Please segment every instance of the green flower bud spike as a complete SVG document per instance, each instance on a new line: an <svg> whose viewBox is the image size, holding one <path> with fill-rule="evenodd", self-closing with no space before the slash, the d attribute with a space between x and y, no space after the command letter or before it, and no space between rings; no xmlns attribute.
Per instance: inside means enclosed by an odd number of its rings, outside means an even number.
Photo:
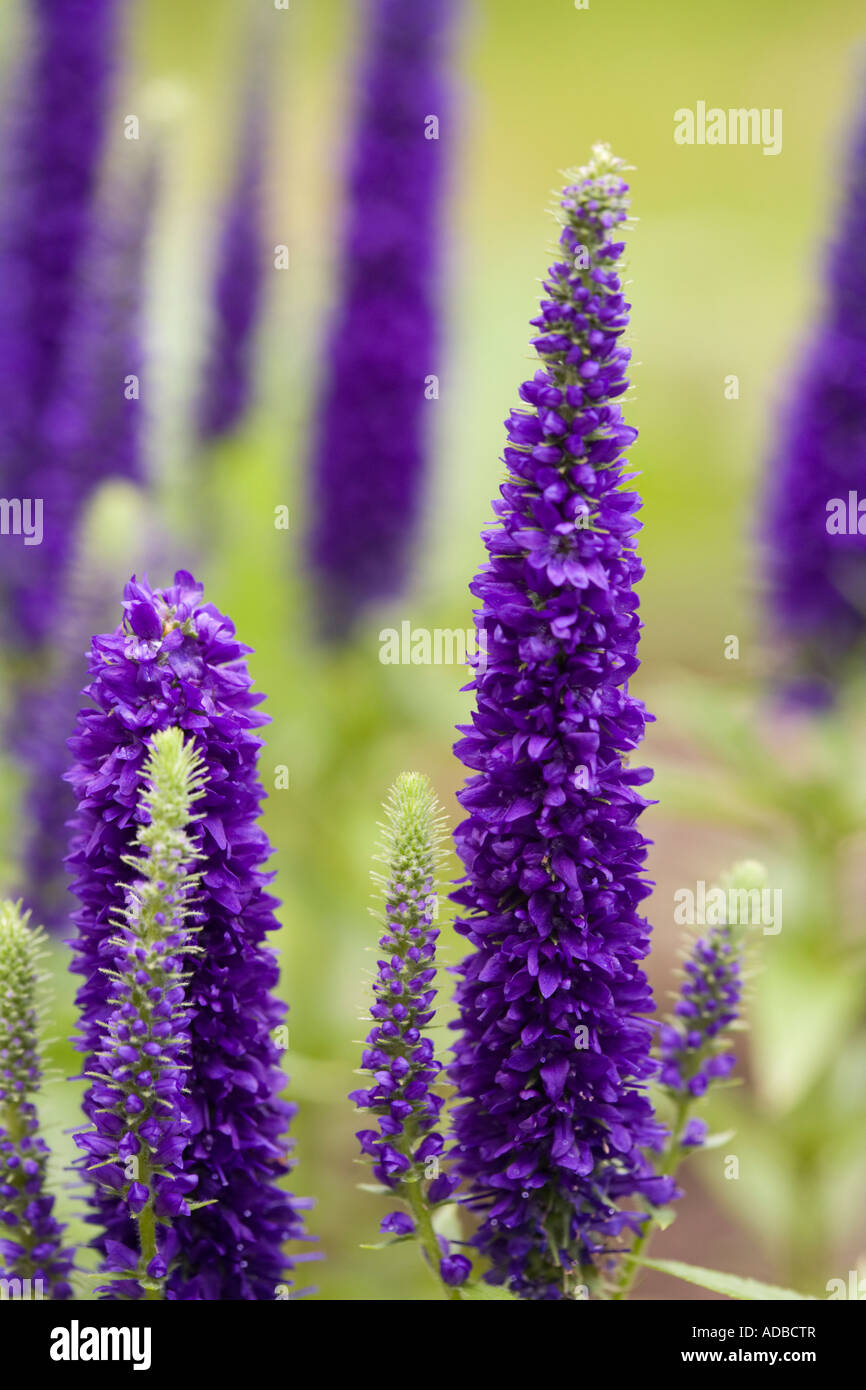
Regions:
<svg viewBox="0 0 866 1390"><path fill-rule="evenodd" d="M195 1205L186 1200L196 1181L182 1170L189 1126L185 1081L190 1046L186 959L199 949L194 944L196 890L201 876L193 868L199 856L191 831L195 804L203 795L204 767L195 746L177 727L155 732L143 773L145 787L139 804L146 817L135 835L139 853L124 858L131 875L122 886L126 904L117 916L113 968L104 969L113 984L112 1011L104 1027L104 1044L85 1073L92 1082L87 1099L95 1127L75 1137L85 1154L83 1165L118 1195L102 1243L107 1257L105 1267L116 1276L111 1292L122 1292L124 1280L138 1284L147 1300L161 1300L175 1245L170 1233L172 1219L188 1215Z"/></svg>
<svg viewBox="0 0 866 1390"><path fill-rule="evenodd" d="M0 901L0 1298L68 1298L72 1291L67 1278L72 1265L70 1252L60 1247L64 1228L53 1216L54 1198L46 1193L46 1171L50 1151L39 1133L38 1115L34 1101L41 1083L40 1016L45 978L41 968L44 951L42 929L29 927L29 915L19 903Z"/></svg>
<svg viewBox="0 0 866 1390"><path fill-rule="evenodd" d="M381 1231L396 1240L417 1239L446 1297L456 1301L471 1268L466 1256L452 1253L448 1241L433 1230L433 1209L450 1199L456 1185L450 1175L439 1171L444 1139L435 1129L444 1102L435 1089L441 1071L427 1028L435 1014L436 871L442 855L443 822L433 790L425 776L403 772L392 788L384 807L386 818L376 859L386 870L371 875L382 896L384 910L374 912L382 933L378 941L383 953L373 987L374 999L370 1011L373 1023L362 1058L362 1069L372 1074L372 1088L352 1092L350 1098L378 1119L379 1128L358 1131L362 1151L372 1159L375 1177L409 1209L390 1213L382 1220Z"/></svg>
<svg viewBox="0 0 866 1390"><path fill-rule="evenodd" d="M743 861L735 865L712 895L721 899L712 922L701 929L701 936L686 943L681 985L671 1020L661 1028L659 1051L660 1070L659 1081L673 1107L673 1118L665 1147L654 1159L659 1174L673 1176L682 1161L707 1143L707 1123L693 1114L696 1108L711 1087L727 1081L737 1061L730 1047L730 1034L743 1027L741 1016L744 980L743 963L746 952L749 923L759 924L767 873L757 861ZM651 1210L643 1231L624 1260L613 1299L626 1297L655 1228L671 1214Z"/></svg>

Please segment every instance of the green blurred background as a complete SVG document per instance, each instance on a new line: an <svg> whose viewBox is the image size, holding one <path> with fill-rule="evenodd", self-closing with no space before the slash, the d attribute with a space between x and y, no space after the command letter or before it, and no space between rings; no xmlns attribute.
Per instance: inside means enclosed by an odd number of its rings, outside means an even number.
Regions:
<svg viewBox="0 0 866 1390"><path fill-rule="evenodd" d="M303 561L307 452L321 346L335 283L343 147L351 112L359 7L339 0L293 0L287 13L262 0L137 0L120 108L160 131L165 184L155 238L149 297L151 459L161 501L159 584L177 567L191 568L255 652L250 663L272 719L262 762L282 924L283 995L291 1006L290 1095L298 1104L294 1190L316 1198L309 1223L325 1256L311 1278L326 1299L427 1298L434 1292L412 1249L363 1252L387 1206L362 1191L350 1103L374 942L368 873L382 796L403 767L429 773L452 820L462 772L450 753L453 726L469 712L459 667L382 666L377 657L382 626L470 627L469 581L483 554L479 536L501 476L502 422L531 366L528 332L553 235L547 208L564 169L584 161L593 142L604 139L631 164L636 227L627 250L635 371L627 418L641 430L633 455L644 497L643 668L633 688L656 712L645 760L661 767L644 827L653 840L654 985L664 1004L680 932L673 924L673 889L713 877L738 855L765 859L794 909L807 895L779 799L736 779L743 759L736 710L758 727L759 691L773 660L762 634L757 526L762 465L793 356L819 300L821 247L832 230L841 142L856 94L862 11L856 0L736 0L697 7L692 0L593 0L584 12L567 0L478 0L464 4L454 55L455 104L440 133L453 168L448 243L448 332L434 414L434 458L412 592L370 616L350 650L329 654L315 645ZM763 1018L744 1046L748 1100L737 1100L738 1138L693 1160L680 1216L656 1253L772 1279L845 1277L865 1248L864 1043L847 1041L829 1152L812 1133L794 1026L815 978L807 957L788 970L806 985ZM266 242L290 247L291 269L271 274L260 349L259 404L238 437L203 457L192 457L184 418L204 353L210 259L220 203L231 168L245 53L254 30L261 31L272 70ZM696 104L783 108L783 153L772 159L755 147L680 147L673 142L674 110ZM113 488L91 516L91 545L114 554L128 572L152 552L153 518L136 498ZM841 1009L851 1032L863 1011L836 958L828 969L821 1044L838 1059L842 1045L832 1029ZM78 1088L55 1080L43 1105L62 1161L70 1156ZM814 1218L827 1228L820 1267L791 1255L793 1224ZM55 1033L63 1039L73 1028L72 987L58 950ZM700 753L689 723L711 711L709 736L729 720L728 752ZM793 1165L772 1137L795 1109L808 1134ZM737 785L703 796L694 787L718 757ZM701 1296L656 1275L641 1284L640 1297ZM796 738L777 758L795 781L803 754ZM6 777L7 845L16 836L14 781ZM72 1050L61 1041L51 1049L59 1076L73 1069ZM723 1155L740 1156L740 1179L723 1179ZM444 932L443 963L459 960L460 942ZM291 507L289 532L273 528L274 507ZM739 661L723 658L729 634L740 637ZM771 938L756 993L774 970ZM724 398L727 375L739 376L739 400ZM273 790L277 766L289 768L290 788ZM819 1209L804 1214L804 1190L820 1194ZM709 1118L729 1120L727 1092Z"/></svg>

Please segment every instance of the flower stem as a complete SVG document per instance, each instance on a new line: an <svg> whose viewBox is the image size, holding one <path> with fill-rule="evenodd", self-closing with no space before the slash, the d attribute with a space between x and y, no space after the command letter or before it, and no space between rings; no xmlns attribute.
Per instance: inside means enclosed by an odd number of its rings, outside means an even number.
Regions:
<svg viewBox="0 0 866 1390"><path fill-rule="evenodd" d="M144 1155L140 1158L139 1169L140 1180L148 1189L148 1199L138 1218L140 1250L140 1274L139 1281L144 1291L145 1301L161 1301L163 1297L163 1280L154 1278L147 1273L148 1267L157 1254L156 1225L152 1180L149 1159Z"/></svg>
<svg viewBox="0 0 866 1390"><path fill-rule="evenodd" d="M646 1252L657 1227L657 1219L652 1208L647 1216L641 1235L636 1238L629 1253L624 1258L614 1292L610 1296L612 1300L624 1300L628 1296L640 1267L639 1260ZM659 1176L673 1176L683 1156L682 1138L689 1120L694 1098L688 1095L679 1101L671 1131L670 1138L657 1169Z"/></svg>
<svg viewBox="0 0 866 1390"><path fill-rule="evenodd" d="M433 1228L431 1212L422 1194L420 1180L410 1181L403 1183L405 1199L410 1207L415 1220L419 1243L427 1257L433 1276L441 1286L445 1298L454 1301L460 1301L459 1289L447 1284L441 1279L440 1270L441 1254L438 1241Z"/></svg>

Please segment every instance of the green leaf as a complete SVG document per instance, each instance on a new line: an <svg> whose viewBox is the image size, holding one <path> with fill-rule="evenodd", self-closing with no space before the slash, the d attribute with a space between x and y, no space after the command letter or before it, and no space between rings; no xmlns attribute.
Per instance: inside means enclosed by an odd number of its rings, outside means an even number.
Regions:
<svg viewBox="0 0 866 1390"><path fill-rule="evenodd" d="M761 1104L777 1114L794 1108L844 1049L862 1005L863 983L856 971L841 972L835 962L816 960L813 953L792 943L779 941L780 950L772 940L765 948L769 968L764 971L750 1007L753 1029L752 1055Z"/></svg>
<svg viewBox="0 0 866 1390"><path fill-rule="evenodd" d="M384 1241L375 1243L364 1243L360 1244L359 1248L365 1250L380 1250L392 1247L392 1246L414 1240L414 1233L410 1233L406 1235L398 1235Z"/></svg>
<svg viewBox="0 0 866 1390"><path fill-rule="evenodd" d="M460 1215L460 1205L455 1202L447 1202L435 1208L432 1213L432 1222L434 1230L437 1236L443 1236L450 1241L459 1242L463 1236Z"/></svg>
<svg viewBox="0 0 866 1390"><path fill-rule="evenodd" d="M472 1301L519 1301L516 1296L502 1286L496 1286L483 1283L476 1283L461 1287L460 1292L461 1299Z"/></svg>
<svg viewBox="0 0 866 1390"><path fill-rule="evenodd" d="M811 1296L767 1284L753 1279L691 1265L678 1261L638 1258L635 1262L656 1271L726 1296L733 1299L749 1301L780 1301L797 1300L814 1301Z"/></svg>

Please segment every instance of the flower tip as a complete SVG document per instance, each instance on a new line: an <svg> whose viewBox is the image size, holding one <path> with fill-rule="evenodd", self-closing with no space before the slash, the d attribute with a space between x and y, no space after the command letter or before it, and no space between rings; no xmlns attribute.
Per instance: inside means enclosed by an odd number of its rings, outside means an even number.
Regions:
<svg viewBox="0 0 866 1390"><path fill-rule="evenodd" d="M768 872L765 865L759 861L750 859L736 862L729 873L723 876L724 885L733 889L752 890L759 890L767 886Z"/></svg>

